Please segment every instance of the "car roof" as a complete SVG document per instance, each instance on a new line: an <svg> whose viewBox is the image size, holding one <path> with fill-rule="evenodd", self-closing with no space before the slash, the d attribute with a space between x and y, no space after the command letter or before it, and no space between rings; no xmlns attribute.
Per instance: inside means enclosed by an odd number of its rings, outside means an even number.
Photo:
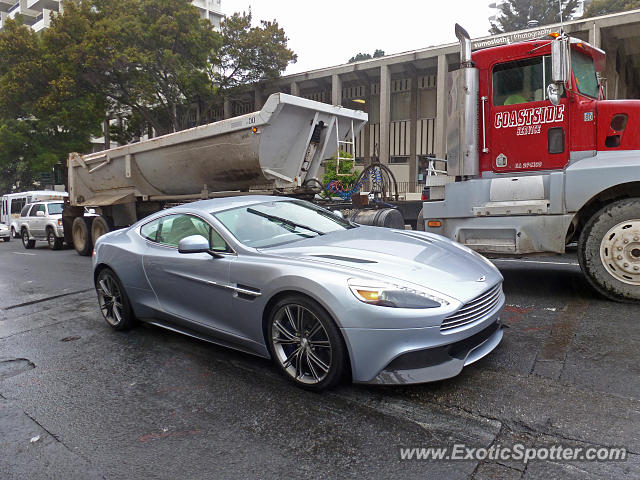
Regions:
<svg viewBox="0 0 640 480"><path fill-rule="evenodd" d="M193 202L174 207L175 210L198 210L213 214L225 210L267 202L293 200L289 197L262 195L243 195L241 196L218 198Z"/></svg>

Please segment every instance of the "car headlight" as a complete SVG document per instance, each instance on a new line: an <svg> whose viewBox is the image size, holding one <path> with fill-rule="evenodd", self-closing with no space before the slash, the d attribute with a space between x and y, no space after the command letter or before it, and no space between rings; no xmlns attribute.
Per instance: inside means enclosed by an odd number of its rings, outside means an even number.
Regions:
<svg viewBox="0 0 640 480"><path fill-rule="evenodd" d="M403 286L384 283L361 281L363 280L350 279L348 283L350 290L356 298L364 303L374 305L398 308L420 309L429 308L437 308L450 303L448 301L430 292L423 290L418 290Z"/></svg>
<svg viewBox="0 0 640 480"><path fill-rule="evenodd" d="M0 230L8 230L9 228L8 226L4 224L0 224Z"/></svg>

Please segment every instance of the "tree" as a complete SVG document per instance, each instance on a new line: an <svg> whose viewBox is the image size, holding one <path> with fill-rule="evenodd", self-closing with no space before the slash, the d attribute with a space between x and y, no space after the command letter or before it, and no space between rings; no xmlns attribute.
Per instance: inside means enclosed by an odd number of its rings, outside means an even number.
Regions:
<svg viewBox="0 0 640 480"><path fill-rule="evenodd" d="M90 146L90 136L98 133L104 105L100 98L75 83L74 79L82 69L82 65L66 63L63 58L65 53L52 48L45 42L44 38L18 22L7 20L0 34L0 57L4 59L0 64L0 168L6 176L4 188L8 188L20 181L24 184L30 182L32 173L40 171L50 171L53 165L64 160L70 151L87 151Z"/></svg>
<svg viewBox="0 0 640 480"><path fill-rule="evenodd" d="M593 0L585 10L584 13L583 18L585 18L597 16L640 8L640 0Z"/></svg>
<svg viewBox="0 0 640 480"><path fill-rule="evenodd" d="M488 33L495 34L504 33L529 28L528 22L534 20L538 22L538 25L545 25L560 22L560 12L559 5L557 0L508 0L500 6L500 13L496 21L491 23L491 27ZM578 6L578 0L562 0L562 19L569 19Z"/></svg>
<svg viewBox="0 0 640 480"><path fill-rule="evenodd" d="M354 56L349 59L347 63L352 63L364 60L368 60L369 59L382 57L386 54L385 53L384 51L380 49L376 49L372 55L368 53L358 53Z"/></svg>
<svg viewBox="0 0 640 480"><path fill-rule="evenodd" d="M192 106L211 99L217 93L212 81L212 59L221 45L221 36L212 29L209 21L200 19L196 9L186 0L88 0L78 3L66 0L63 14L55 18L44 36L45 41L67 53L67 62L82 65L83 70L76 81L102 97L111 113L122 118L117 141L124 142L142 134L144 125L151 125L159 135L183 129L189 125Z"/></svg>
<svg viewBox="0 0 640 480"><path fill-rule="evenodd" d="M213 74L217 84L225 96L232 97L240 86L264 80L272 80L278 78L288 65L297 61L297 55L287 47L288 39L284 31L275 20L271 21L261 21L259 26L251 26L252 20L252 15L250 9L249 12L237 13L227 17L221 22L222 45L213 61L217 68Z"/></svg>

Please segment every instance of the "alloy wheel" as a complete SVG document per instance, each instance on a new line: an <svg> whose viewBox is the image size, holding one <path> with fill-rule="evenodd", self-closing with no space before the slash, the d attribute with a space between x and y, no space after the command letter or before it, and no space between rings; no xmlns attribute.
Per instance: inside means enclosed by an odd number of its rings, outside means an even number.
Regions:
<svg viewBox="0 0 640 480"><path fill-rule="evenodd" d="M331 370L333 352L328 333L319 318L310 310L302 305L294 304L288 304L281 307L272 318L271 339L273 350L278 361L282 367L294 380L309 385L317 384L323 381Z"/></svg>
<svg viewBox="0 0 640 480"><path fill-rule="evenodd" d="M99 305L102 313L107 322L113 326L117 326L122 322L123 316L123 310L122 295L119 287L112 275L105 275L98 280L97 290Z"/></svg>

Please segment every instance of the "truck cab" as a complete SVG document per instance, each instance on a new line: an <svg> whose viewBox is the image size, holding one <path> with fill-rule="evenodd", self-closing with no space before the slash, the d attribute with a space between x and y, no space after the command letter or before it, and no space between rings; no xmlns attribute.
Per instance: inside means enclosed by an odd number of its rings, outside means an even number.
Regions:
<svg viewBox="0 0 640 480"><path fill-rule="evenodd" d="M441 234L485 254L522 255L538 253L564 253L566 245L577 241L580 264L592 285L601 293L616 300L640 301L640 100L606 101L596 72L604 70L605 53L585 42L562 35L471 52L469 36L460 26L455 27L461 43L461 67L450 73L449 85L447 143L446 174L427 176L431 196L422 206L426 230ZM606 222L600 217L605 214L614 220Z"/></svg>

